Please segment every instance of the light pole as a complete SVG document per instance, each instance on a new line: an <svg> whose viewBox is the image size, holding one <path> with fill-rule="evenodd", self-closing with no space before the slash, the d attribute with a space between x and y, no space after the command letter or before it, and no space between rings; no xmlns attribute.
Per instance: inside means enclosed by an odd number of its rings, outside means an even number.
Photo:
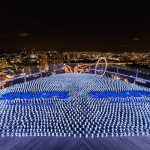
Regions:
<svg viewBox="0 0 150 150"><path fill-rule="evenodd" d="M24 70L24 67L23 70L24 82L26 82L26 78Z"/></svg>
<svg viewBox="0 0 150 150"><path fill-rule="evenodd" d="M118 74L119 69L117 65L117 76Z"/></svg>
<svg viewBox="0 0 150 150"><path fill-rule="evenodd" d="M2 80L0 80L1 86L2 89Z"/></svg>
<svg viewBox="0 0 150 150"><path fill-rule="evenodd" d="M138 76L138 68L136 71L136 75L134 80L134 84L135 84Z"/></svg>

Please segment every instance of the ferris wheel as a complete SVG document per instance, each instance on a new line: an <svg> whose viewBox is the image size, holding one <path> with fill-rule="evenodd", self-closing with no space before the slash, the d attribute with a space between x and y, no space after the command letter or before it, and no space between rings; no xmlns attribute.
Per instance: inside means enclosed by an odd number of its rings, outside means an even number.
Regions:
<svg viewBox="0 0 150 150"><path fill-rule="evenodd" d="M106 69L107 71L107 65L108 67L107 61L105 57L101 57L101 59L100 57L96 64L95 69L95 74L97 74L101 76L105 75Z"/></svg>

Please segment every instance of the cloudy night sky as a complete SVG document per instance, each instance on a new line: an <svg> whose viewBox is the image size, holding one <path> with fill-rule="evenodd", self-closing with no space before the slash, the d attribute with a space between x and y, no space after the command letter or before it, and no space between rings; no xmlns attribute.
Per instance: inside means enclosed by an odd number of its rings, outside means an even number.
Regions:
<svg viewBox="0 0 150 150"><path fill-rule="evenodd" d="M125 50L132 51L134 50L139 51L143 50L148 52L150 49L150 18L148 6L149 5L138 2L131 0L130 2L126 1L115 2L103 1L98 3L93 1L89 2L85 1L80 2L74 1L70 1L56 0L55 2L47 3L42 2L40 3L37 2L33 3L23 3L21 0L18 4L10 3L0 4L0 49L27 48L46 49L44 48L63 50L105 50L109 49L114 50Z"/></svg>

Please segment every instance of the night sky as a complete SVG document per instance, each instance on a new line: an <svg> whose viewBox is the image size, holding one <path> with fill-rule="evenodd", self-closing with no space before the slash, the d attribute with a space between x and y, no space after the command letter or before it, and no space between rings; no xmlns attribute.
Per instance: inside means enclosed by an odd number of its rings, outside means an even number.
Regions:
<svg viewBox="0 0 150 150"><path fill-rule="evenodd" d="M32 3L24 3L21 1L16 4L12 2L7 3L0 5L0 49L27 48L45 49L47 48L51 49L66 50L110 50L108 49L121 51L125 50L134 51L139 51L143 50L148 52L150 48L150 24L149 5L138 2L133 0L129 1L122 1L118 2L112 1L110 2L106 0L102 2L94 2L93 0L90 2L85 1L79 2L72 0L68 1L58 0L54 0L54 2L46 3L44 1Z"/></svg>

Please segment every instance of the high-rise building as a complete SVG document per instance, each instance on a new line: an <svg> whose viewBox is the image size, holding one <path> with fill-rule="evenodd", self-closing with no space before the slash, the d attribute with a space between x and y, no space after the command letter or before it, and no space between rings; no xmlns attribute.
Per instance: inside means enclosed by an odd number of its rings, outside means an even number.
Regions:
<svg viewBox="0 0 150 150"><path fill-rule="evenodd" d="M2 58L0 60L0 68L7 68L8 66L7 60Z"/></svg>

